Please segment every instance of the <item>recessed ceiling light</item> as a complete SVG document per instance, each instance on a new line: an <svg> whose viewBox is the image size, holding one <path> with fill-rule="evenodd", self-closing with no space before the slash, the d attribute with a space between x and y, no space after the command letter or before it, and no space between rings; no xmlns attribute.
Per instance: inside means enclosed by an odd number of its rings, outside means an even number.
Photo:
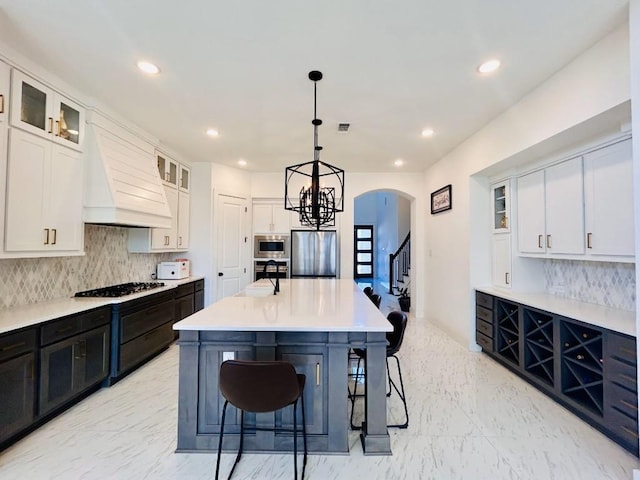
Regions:
<svg viewBox="0 0 640 480"><path fill-rule="evenodd" d="M237 162L238 165L243 167L247 165L247 161L243 159L239 159Z"/></svg>
<svg viewBox="0 0 640 480"><path fill-rule="evenodd" d="M145 73L149 74L150 75L154 75L159 74L160 70L158 66L152 63L145 61L139 61L137 64L138 68Z"/></svg>
<svg viewBox="0 0 640 480"><path fill-rule="evenodd" d="M394 161L394 165L397 167L403 166L404 162L403 160L399 158Z"/></svg>
<svg viewBox="0 0 640 480"><path fill-rule="evenodd" d="M434 131L432 128L426 128L422 130L421 135L421 136L426 138L431 137L433 136L435 132Z"/></svg>
<svg viewBox="0 0 640 480"><path fill-rule="evenodd" d="M219 134L218 130L211 128L206 130L206 135L211 137L215 137L219 136Z"/></svg>
<svg viewBox="0 0 640 480"><path fill-rule="evenodd" d="M491 59L485 62L484 62L477 67L477 71L482 74L486 74L491 73L495 71L500 67L501 63L498 59Z"/></svg>

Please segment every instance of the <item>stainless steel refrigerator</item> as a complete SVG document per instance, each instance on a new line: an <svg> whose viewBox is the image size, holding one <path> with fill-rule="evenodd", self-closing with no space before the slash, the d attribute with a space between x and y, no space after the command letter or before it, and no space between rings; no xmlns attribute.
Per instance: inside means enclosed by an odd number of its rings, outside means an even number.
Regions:
<svg viewBox="0 0 640 480"><path fill-rule="evenodd" d="M301 230L291 230L291 257L290 261L291 277L337 277L337 235L335 230L323 230L319 231Z"/></svg>

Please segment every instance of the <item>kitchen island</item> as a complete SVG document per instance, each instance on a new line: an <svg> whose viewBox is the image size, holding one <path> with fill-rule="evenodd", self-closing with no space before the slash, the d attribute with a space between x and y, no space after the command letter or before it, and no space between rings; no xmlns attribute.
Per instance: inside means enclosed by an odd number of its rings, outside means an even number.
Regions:
<svg viewBox="0 0 640 480"><path fill-rule="evenodd" d="M305 405L309 452L315 453L348 453L348 352L351 347L366 348L365 415L361 436L364 453L372 455L390 455L391 451L386 419L386 334L393 327L351 279L281 279L279 293L273 296L273 287L268 280L260 280L235 296L225 298L175 324L173 328L180 331L179 401L177 452L217 451L221 412L224 401L218 390L218 375L220 364L230 358L250 360L283 360L292 363L298 372L306 374ZM253 430L249 427L245 432L245 451L288 452L292 450L293 439L290 433ZM292 408L273 413L245 415L246 426L289 428L293 425ZM232 451L238 447L240 414L234 408L227 413L223 449Z"/></svg>

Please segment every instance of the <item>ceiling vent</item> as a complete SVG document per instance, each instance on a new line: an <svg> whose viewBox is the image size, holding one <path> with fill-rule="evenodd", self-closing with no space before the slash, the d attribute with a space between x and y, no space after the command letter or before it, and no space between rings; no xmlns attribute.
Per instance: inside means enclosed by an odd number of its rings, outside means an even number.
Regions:
<svg viewBox="0 0 640 480"><path fill-rule="evenodd" d="M350 123L339 123L338 126L338 132L342 132L344 133L348 132L348 131L350 127Z"/></svg>

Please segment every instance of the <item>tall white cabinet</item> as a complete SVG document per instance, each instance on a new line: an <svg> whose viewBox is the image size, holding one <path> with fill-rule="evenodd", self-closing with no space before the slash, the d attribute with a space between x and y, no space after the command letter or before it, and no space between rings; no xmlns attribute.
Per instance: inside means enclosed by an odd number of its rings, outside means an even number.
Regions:
<svg viewBox="0 0 640 480"><path fill-rule="evenodd" d="M159 176L163 181L165 193L172 219L170 228L133 229L129 229L128 248L129 252L167 252L188 250L189 246L190 214L190 168L162 152L157 152L156 157Z"/></svg>
<svg viewBox="0 0 640 480"><path fill-rule="evenodd" d="M492 236L492 281L495 286L506 288L511 288L512 274L511 243L511 184L510 179L491 185Z"/></svg>

